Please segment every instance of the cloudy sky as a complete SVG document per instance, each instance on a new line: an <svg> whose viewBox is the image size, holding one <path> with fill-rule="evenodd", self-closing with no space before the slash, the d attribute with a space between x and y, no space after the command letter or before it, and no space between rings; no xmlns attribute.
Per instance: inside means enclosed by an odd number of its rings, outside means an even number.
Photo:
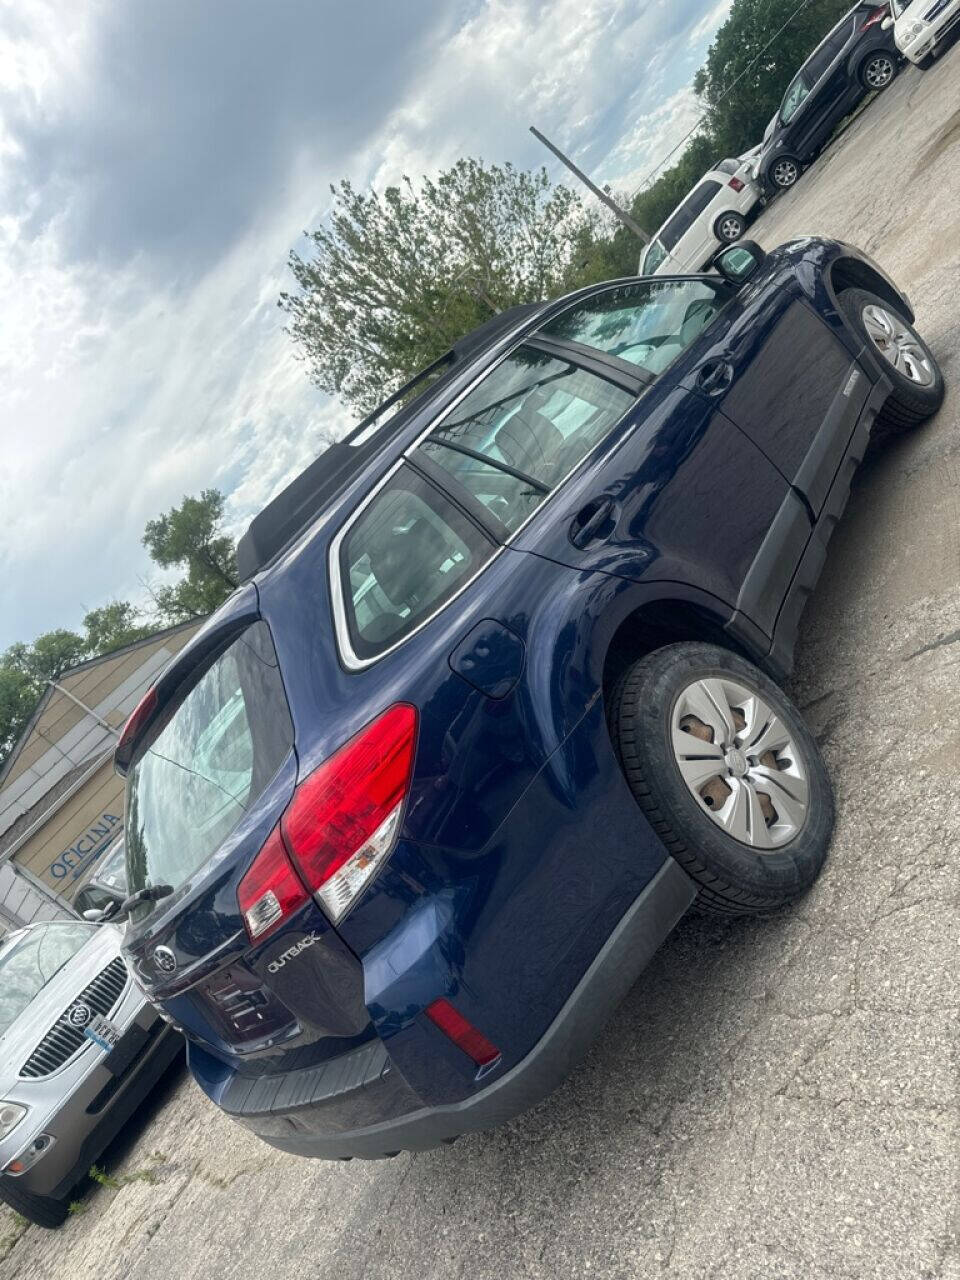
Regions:
<svg viewBox="0 0 960 1280"><path fill-rule="evenodd" d="M526 130L535 123L599 179L630 190L697 117L690 82L731 0L216 0L0 0L0 647L54 626L78 626L84 610L115 598L141 598L150 567L138 542L146 520L207 485L228 492L230 521L237 528L351 419L335 403L314 392L294 354L275 300L288 279L286 254L328 209L329 184L343 177L378 188L402 176L435 172L463 154L561 171Z"/></svg>

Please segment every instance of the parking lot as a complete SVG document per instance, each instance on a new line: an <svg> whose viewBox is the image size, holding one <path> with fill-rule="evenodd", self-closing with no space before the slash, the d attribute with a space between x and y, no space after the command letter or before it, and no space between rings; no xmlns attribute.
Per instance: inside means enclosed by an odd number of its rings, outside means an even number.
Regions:
<svg viewBox="0 0 960 1280"><path fill-rule="evenodd" d="M61 1232L24 1228L0 1209L0 1280L231 1277L494 1277L915 1278L960 1277L958 1245L957 960L960 926L956 855L960 834L955 778L960 761L960 246L960 51L953 49L926 75L911 67L859 115L809 173L762 216L753 233L767 248L802 233L835 236L865 247L905 287L949 382L946 406L931 424L887 449L864 467L805 621L791 690L817 733L836 782L839 817L830 861L818 886L800 906L774 919L724 922L688 918L665 945L580 1070L545 1104L499 1131L462 1139L454 1147L379 1163L311 1163L270 1151L207 1104L182 1076L171 1081L140 1134L106 1162L110 1183L88 1191Z"/></svg>

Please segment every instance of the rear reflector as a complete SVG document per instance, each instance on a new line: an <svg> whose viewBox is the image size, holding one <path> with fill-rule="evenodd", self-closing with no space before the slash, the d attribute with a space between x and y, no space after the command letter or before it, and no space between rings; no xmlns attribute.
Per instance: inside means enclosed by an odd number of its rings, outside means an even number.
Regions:
<svg viewBox="0 0 960 1280"><path fill-rule="evenodd" d="M431 1003L425 1010L426 1016L463 1052L479 1067L488 1065L500 1058L500 1051L447 1000L440 998Z"/></svg>
<svg viewBox="0 0 960 1280"><path fill-rule="evenodd" d="M278 825L272 832L238 886L237 899L250 941L261 941L291 914L309 901L309 895L289 860Z"/></svg>
<svg viewBox="0 0 960 1280"><path fill-rule="evenodd" d="M865 31L871 26L881 22L891 13L886 5L871 12L862 26L861 31Z"/></svg>
<svg viewBox="0 0 960 1280"><path fill-rule="evenodd" d="M727 185L736 192L741 192L744 188L745 184L744 181L736 177L731 177Z"/></svg>
<svg viewBox="0 0 960 1280"><path fill-rule="evenodd" d="M335 924L376 872L393 846L411 777L417 722L416 710L408 704L396 704L350 740L299 785L281 821L284 842L305 884L314 892Z"/></svg>

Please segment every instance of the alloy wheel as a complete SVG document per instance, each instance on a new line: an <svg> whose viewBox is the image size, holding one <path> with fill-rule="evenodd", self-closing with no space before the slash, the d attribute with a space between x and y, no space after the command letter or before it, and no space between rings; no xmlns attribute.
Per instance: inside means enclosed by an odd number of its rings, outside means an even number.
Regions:
<svg viewBox="0 0 960 1280"><path fill-rule="evenodd" d="M886 87L894 77L895 69L892 59L885 55L880 55L871 59L864 68L864 78L869 88L876 90Z"/></svg>
<svg viewBox="0 0 960 1280"><path fill-rule="evenodd" d="M703 678L684 688L673 707L670 727L674 756L683 781L703 812L732 838L761 852L778 849L798 834L806 820L809 801L808 773L797 740L784 721L756 691L737 681L725 678Z"/></svg>
<svg viewBox="0 0 960 1280"><path fill-rule="evenodd" d="M772 173L773 181L778 187L787 188L791 186L796 182L799 175L798 165L793 161L786 158L777 162L773 168Z"/></svg>
<svg viewBox="0 0 960 1280"><path fill-rule="evenodd" d="M861 313L865 330L872 343L888 363L915 384L922 386L931 386L935 378L933 363L918 336L908 324L897 314L878 304L871 303L864 306Z"/></svg>
<svg viewBox="0 0 960 1280"><path fill-rule="evenodd" d="M742 233L742 225L739 219L730 217L721 220L718 229L722 240L732 243L738 239Z"/></svg>

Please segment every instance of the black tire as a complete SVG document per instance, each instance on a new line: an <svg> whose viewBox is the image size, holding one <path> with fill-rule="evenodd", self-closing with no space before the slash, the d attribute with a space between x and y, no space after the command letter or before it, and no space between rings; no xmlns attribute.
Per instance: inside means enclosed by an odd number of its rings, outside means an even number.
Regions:
<svg viewBox="0 0 960 1280"><path fill-rule="evenodd" d="M16 1212L33 1224L49 1229L59 1228L69 1215L65 1201L32 1193L19 1187L14 1179L4 1176L0 1182L0 1199Z"/></svg>
<svg viewBox="0 0 960 1280"><path fill-rule="evenodd" d="M896 77L899 68L897 56L885 49L876 49L864 57L858 68L858 78L863 88L868 92L881 92L890 85Z"/></svg>
<svg viewBox="0 0 960 1280"><path fill-rule="evenodd" d="M771 164L768 172L769 182L774 191L783 191L792 188L798 180L801 173L801 163L794 155L786 154L777 157Z"/></svg>
<svg viewBox="0 0 960 1280"><path fill-rule="evenodd" d="M896 313L914 337L933 366L935 380L928 386L918 385L877 353L878 363L894 385L877 417L871 439L873 445L888 437L914 428L934 415L942 405L946 393L943 376L935 357L907 317L905 308L893 305L888 301L864 289L850 288L841 292L838 300L845 315L869 349L874 350L873 341L868 333L863 320L863 307L873 303Z"/></svg>
<svg viewBox="0 0 960 1280"><path fill-rule="evenodd" d="M732 244L741 238L746 230L746 219L738 213L733 211L729 211L717 216L713 228L714 236L725 245Z"/></svg>
<svg viewBox="0 0 960 1280"><path fill-rule="evenodd" d="M777 910L807 891L818 877L826 858L835 818L831 783L818 748L802 717L784 692L756 667L723 647L699 642L681 642L656 650L632 665L620 679L611 699L610 730L628 783L636 801L672 855L699 886L698 906L712 914L766 914ZM802 758L808 781L808 806L799 832L778 848L760 851L729 835L692 794L682 776L672 745L672 714L682 693L698 679L733 679L758 693L784 722Z"/></svg>
<svg viewBox="0 0 960 1280"><path fill-rule="evenodd" d="M923 57L919 62L914 64L920 70L925 72L931 69L935 65L936 59L936 55L932 52Z"/></svg>

